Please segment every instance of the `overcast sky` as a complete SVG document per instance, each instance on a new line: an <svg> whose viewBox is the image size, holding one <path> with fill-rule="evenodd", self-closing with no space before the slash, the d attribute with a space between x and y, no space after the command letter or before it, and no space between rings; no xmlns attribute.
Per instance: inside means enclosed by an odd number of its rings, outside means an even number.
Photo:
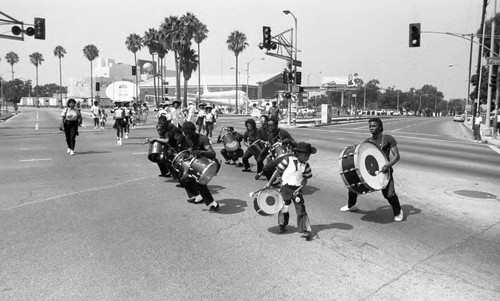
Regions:
<svg viewBox="0 0 500 301"><path fill-rule="evenodd" d="M202 74L211 75L234 74L235 55L227 49L226 41L231 31L238 30L246 34L249 45L239 56L239 67L242 72L242 78L246 78L246 62L265 56L265 60L254 60L250 65L250 74L280 73L285 65L285 61L265 55L257 46L262 40L262 25L271 26L273 36L295 26L292 15L286 15L281 11L288 9L296 16L298 25L298 47L301 51L297 57L302 63L302 84L320 84L322 77L334 77L357 73L366 82L372 79L379 79L381 87L393 87L406 91L412 87L419 88L426 84L434 85L445 94L445 99L466 97L470 45L469 41L447 35L431 33L422 33L421 48L408 48L408 23L421 23L422 31L462 33L474 33L479 27L482 0L235 0L51 0L2 0L0 11L31 25L34 17L46 18L46 40L36 40L27 36L24 41L0 39L0 74L10 80L10 66L5 60L5 54L10 51L17 52L21 61L14 66L15 77L35 80L35 68L29 61L29 54L40 51L45 60L39 68L39 84L59 82L58 60L53 54L54 47L61 45L68 51L63 61L63 85L68 77L88 76L90 72L89 62L83 55L83 46L93 43L100 51L99 58L112 58L119 62L133 64L133 54L126 49L125 40L129 34L136 33L142 36L148 28L158 28L165 18L172 15L180 16L188 12L194 13L209 29L208 37L201 45L201 62ZM146 48L139 52L139 59L151 58ZM10 26L0 24L0 33L10 32ZM168 55L167 68L173 69L173 55ZM473 67L477 64L477 46L473 52ZM493 0L488 8L488 18L493 16ZM194 81L198 74L193 74Z"/></svg>

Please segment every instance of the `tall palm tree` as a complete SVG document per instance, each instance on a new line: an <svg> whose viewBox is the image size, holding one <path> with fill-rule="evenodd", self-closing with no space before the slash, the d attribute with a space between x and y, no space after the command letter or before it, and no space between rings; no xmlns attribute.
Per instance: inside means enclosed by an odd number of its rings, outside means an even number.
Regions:
<svg viewBox="0 0 500 301"><path fill-rule="evenodd" d="M200 47L200 43L206 39L209 31L206 25L199 21L195 23L195 26L194 39L197 44L198 48L198 92L197 105L199 104L201 95L201 68Z"/></svg>
<svg viewBox="0 0 500 301"><path fill-rule="evenodd" d="M150 53L152 57L153 67L153 79L155 98L155 104L157 108L159 105L157 94L156 83L156 71L155 65L154 54L157 53L159 46L159 40L158 36L159 36L157 29L151 28L149 30L145 32L144 36L142 38L142 42L144 46L148 47Z"/></svg>
<svg viewBox="0 0 500 301"><path fill-rule="evenodd" d="M183 94L184 98L183 99L183 103L187 104L188 81L191 77L193 71L196 71L199 62L198 60L198 56L193 49L189 49L183 53L181 57L182 57L180 64L180 68L183 73L184 79L184 85Z"/></svg>
<svg viewBox="0 0 500 301"><path fill-rule="evenodd" d="M239 110L238 101L238 57L241 52L248 46L247 39L245 34L240 32L236 30L229 35L227 40L226 42L229 50L230 50L235 54L236 62L236 69L235 67L236 75L236 101L235 103L236 107L235 111L237 115Z"/></svg>
<svg viewBox="0 0 500 301"><path fill-rule="evenodd" d="M83 48L83 53L85 57L89 60L90 64L90 79L91 101L93 104L93 95L94 87L93 80L93 76L92 61L98 57L99 55L99 51L95 45L91 44L87 45Z"/></svg>
<svg viewBox="0 0 500 301"><path fill-rule="evenodd" d="M60 98L60 104L62 108L62 69L61 65L62 65L61 59L63 58L66 53L66 50L61 46L56 46L54 50L54 56L58 57L59 61L60 80L59 90Z"/></svg>
<svg viewBox="0 0 500 301"><path fill-rule="evenodd" d="M161 93L159 93L159 95L161 94L161 98L163 102L165 92L164 85L164 74L163 72L165 68L165 57L168 52L163 46L160 42L158 45L158 52L157 50L159 65L159 73L161 81L159 83L160 88L159 88Z"/></svg>
<svg viewBox="0 0 500 301"><path fill-rule="evenodd" d="M166 47L164 48L174 51L174 57L176 76L176 99L180 101L180 80L179 61L179 57L180 49L182 49L183 37L183 33L181 24L181 20L176 16L170 16L164 20L160 27L160 33L159 31L160 39L161 43Z"/></svg>
<svg viewBox="0 0 500 301"><path fill-rule="evenodd" d="M14 80L14 70L13 68L14 64L15 64L19 62L19 57L16 53L11 51L12 52L8 52L5 57L6 61L11 65L11 68L12 80Z"/></svg>
<svg viewBox="0 0 500 301"><path fill-rule="evenodd" d="M44 60L43 57L43 55L37 52L35 52L30 55L29 54L30 61L34 66L35 64L36 72L36 89L37 105L38 103L39 92L38 79L38 66L41 65Z"/></svg>
<svg viewBox="0 0 500 301"><path fill-rule="evenodd" d="M142 47L142 41L141 37L137 34L133 33L128 36L125 43L127 47L127 49L133 53L134 55L134 64L136 72L135 75L135 83L136 87L135 91L135 95L136 101L138 98L138 86L137 88L138 82L137 62L137 58L136 54Z"/></svg>

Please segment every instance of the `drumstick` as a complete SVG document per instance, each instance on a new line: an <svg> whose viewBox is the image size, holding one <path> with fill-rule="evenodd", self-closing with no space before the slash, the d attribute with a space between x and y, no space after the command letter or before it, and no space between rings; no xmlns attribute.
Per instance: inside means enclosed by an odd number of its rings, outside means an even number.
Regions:
<svg viewBox="0 0 500 301"><path fill-rule="evenodd" d="M268 188L263 188L261 189L260 189L254 192L250 192L249 195L249 197L252 197L256 194L262 191L267 189Z"/></svg>

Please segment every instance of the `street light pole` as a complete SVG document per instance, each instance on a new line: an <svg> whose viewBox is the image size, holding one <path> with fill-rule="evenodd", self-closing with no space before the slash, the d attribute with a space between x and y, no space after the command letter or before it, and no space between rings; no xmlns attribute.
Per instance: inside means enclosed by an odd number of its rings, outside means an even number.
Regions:
<svg viewBox="0 0 500 301"><path fill-rule="evenodd" d="M295 15L289 10L283 10L283 13L287 15L291 14L294 19L295 25L295 41L292 41L292 51L294 51L294 60L297 61L298 44L297 43L297 19ZM291 121L291 98L288 102L288 117L287 124L290 125ZM289 83L289 92L291 93L293 90L293 86L295 86L295 80L294 82L291 86ZM292 60L291 68L293 65L293 71L296 76L296 66Z"/></svg>

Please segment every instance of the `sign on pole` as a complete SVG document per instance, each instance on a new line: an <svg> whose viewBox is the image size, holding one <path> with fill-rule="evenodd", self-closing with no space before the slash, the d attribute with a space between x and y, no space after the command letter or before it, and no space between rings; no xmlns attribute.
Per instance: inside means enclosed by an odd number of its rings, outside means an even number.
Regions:
<svg viewBox="0 0 500 301"><path fill-rule="evenodd" d="M487 64L490 65L500 65L500 57L488 57L487 60Z"/></svg>

